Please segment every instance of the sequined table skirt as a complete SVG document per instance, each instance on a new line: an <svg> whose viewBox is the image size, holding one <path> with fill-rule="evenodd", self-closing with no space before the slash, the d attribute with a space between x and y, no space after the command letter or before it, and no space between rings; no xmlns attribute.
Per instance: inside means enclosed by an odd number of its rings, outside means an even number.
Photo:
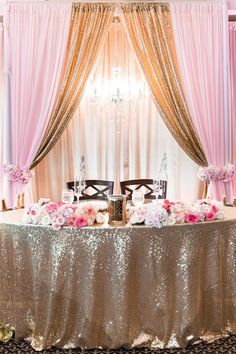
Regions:
<svg viewBox="0 0 236 354"><path fill-rule="evenodd" d="M158 347L181 347L200 338L210 340L231 332L236 333L236 212L232 207L230 217L223 221L190 225L178 225L157 229L146 226L113 228L106 227L77 229L65 228L59 231L54 231L49 227L34 226L1 222L0 229L0 322L14 326L16 338L27 338L35 349L39 350L52 346L64 348L77 347L85 348L104 347L108 348L141 346Z"/></svg>

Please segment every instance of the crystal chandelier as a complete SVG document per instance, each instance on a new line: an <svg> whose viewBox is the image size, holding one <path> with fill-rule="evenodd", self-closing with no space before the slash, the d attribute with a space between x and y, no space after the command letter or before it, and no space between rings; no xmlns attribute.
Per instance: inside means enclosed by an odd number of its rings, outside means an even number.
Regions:
<svg viewBox="0 0 236 354"><path fill-rule="evenodd" d="M91 100L91 103L95 105L101 104L105 101L109 101L118 106L127 104L129 102L142 99L145 97L145 86L144 82L138 81L133 77L125 76L122 72L122 67L119 62L119 38L120 22L117 16L113 19L114 43L114 49L113 47L114 61L111 69L110 80L102 80L103 82L92 83L89 88Z"/></svg>

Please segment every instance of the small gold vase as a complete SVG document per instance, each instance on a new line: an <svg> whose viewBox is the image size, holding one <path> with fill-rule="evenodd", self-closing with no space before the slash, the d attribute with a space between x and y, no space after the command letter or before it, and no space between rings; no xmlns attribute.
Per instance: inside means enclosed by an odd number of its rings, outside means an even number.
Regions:
<svg viewBox="0 0 236 354"><path fill-rule="evenodd" d="M108 197L108 206L109 220L109 224L114 226L118 226L125 225L126 223L126 196L124 195L111 195L109 196Z"/></svg>

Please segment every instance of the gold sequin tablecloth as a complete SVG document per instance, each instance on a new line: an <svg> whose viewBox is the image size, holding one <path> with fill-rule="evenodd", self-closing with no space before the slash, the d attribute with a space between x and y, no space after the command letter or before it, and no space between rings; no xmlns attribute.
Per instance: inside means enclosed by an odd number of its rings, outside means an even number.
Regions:
<svg viewBox="0 0 236 354"><path fill-rule="evenodd" d="M76 347L88 348L99 347L130 347L137 346L162 347L185 346L190 341L195 341L201 338L210 340L231 332L236 333L236 209L227 207L225 220L194 225L179 225L166 227L159 229L144 226L115 228L99 227L79 229L65 228L59 231L54 231L49 227L22 225L20 212L0 213L0 321L15 328L16 338L27 338L35 349L39 349L55 346L63 348Z"/></svg>

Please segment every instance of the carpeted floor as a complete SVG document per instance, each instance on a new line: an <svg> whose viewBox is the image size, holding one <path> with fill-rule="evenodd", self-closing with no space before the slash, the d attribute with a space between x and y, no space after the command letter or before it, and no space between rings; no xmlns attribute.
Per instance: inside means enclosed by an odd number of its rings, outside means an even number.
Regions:
<svg viewBox="0 0 236 354"><path fill-rule="evenodd" d="M0 354L8 354L12 353L17 354L22 354L26 353L29 354L38 353L59 354L73 354L77 353L86 354L150 354L154 353L159 354L202 354L206 353L219 354L223 353L226 354L231 354L236 353L236 335L232 335L224 339L220 339L210 344L201 343L194 345L190 346L185 349L178 349L152 350L145 348L134 349L128 350L123 349L113 350L103 350L99 349L89 350L74 349L68 350L64 350L53 348L39 352L34 351L26 342L20 341L12 340L6 343L0 343Z"/></svg>

